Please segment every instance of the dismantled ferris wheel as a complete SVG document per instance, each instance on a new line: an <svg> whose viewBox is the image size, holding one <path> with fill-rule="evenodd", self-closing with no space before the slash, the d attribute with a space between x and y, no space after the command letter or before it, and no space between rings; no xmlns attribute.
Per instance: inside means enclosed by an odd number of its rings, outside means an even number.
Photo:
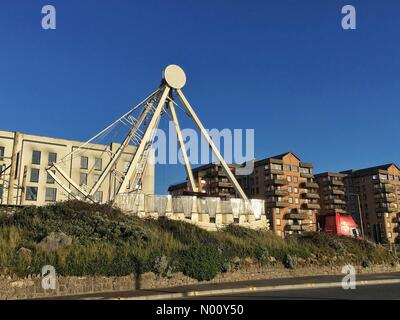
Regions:
<svg viewBox="0 0 400 320"><path fill-rule="evenodd" d="M81 146L46 169L48 173L68 194L77 199L96 202L95 194L111 173L119 179L114 191L114 196L129 193L138 193L142 177L149 160L149 154L152 148L157 128L163 115L167 114L173 121L183 157L191 191L196 192L197 190L182 135L175 106L178 106L184 110L194 122L222 167L224 171L242 199L247 200L246 196L206 130L181 90L186 82L186 76L183 70L177 65L169 65L164 71L163 79L160 87L134 107ZM107 137L111 139L121 138L122 141L114 151L103 150L109 154L109 161L99 173L98 177L92 186L83 185L70 177L63 168L62 164L79 156L87 150L87 145L104 141ZM116 170L116 164L121 157L129 147L132 151L128 167L123 172ZM177 101L181 102L184 106L179 105ZM122 129L126 132L121 134Z"/></svg>

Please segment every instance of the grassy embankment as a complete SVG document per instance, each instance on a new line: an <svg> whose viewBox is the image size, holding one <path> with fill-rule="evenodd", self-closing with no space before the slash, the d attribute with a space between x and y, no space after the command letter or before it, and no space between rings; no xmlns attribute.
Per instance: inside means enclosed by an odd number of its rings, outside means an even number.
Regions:
<svg viewBox="0 0 400 320"><path fill-rule="evenodd" d="M384 248L365 241L327 235L322 233L308 233L283 240L269 231L254 231L232 225L219 232L210 233L188 223L161 219L157 220L143 219L125 216L120 211L105 205L94 205L74 201L41 207L27 207L19 210L12 216L0 216L0 274L15 274L21 277L33 274L39 274L42 267L47 264L55 266L58 274L79 276L90 275L121 276L134 273L138 275L150 271L165 277L180 271L193 278L200 280L211 280L217 273L239 268L244 258L250 258L260 264L274 264L281 263L290 268L294 268L298 264L311 265L342 265L349 263L356 265L383 264L394 264L398 262L393 255ZM52 232L62 232L73 238L72 244L55 251L45 251L38 243Z"/></svg>

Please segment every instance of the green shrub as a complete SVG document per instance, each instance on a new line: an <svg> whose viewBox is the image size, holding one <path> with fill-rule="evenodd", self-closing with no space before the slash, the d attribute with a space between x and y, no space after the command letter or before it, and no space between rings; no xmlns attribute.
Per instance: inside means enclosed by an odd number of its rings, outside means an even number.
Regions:
<svg viewBox="0 0 400 320"><path fill-rule="evenodd" d="M198 244L195 244L183 253L182 270L184 274L192 278L196 279L200 281L207 281L212 279L220 272L221 268L222 260L220 255L218 251L215 247Z"/></svg>

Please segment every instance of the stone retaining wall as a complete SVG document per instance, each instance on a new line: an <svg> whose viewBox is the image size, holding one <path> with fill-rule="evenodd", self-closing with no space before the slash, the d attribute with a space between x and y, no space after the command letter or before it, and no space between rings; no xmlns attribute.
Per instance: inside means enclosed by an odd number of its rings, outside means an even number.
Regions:
<svg viewBox="0 0 400 320"><path fill-rule="evenodd" d="M193 284L198 284L199 282L180 273L176 273L170 278L162 278L158 277L153 273L146 273L138 279L133 275L122 277L57 277L57 290L46 290L42 289L40 277L35 277L24 279L13 278L4 276L0 276L0 299L27 299L86 294L100 292L122 291L139 289L146 289L163 288ZM341 267L300 267L292 270L279 266L267 266L263 267L256 265L250 265L239 270L227 273L220 274L208 283L218 283L249 280L270 279L305 276L341 274ZM366 268L357 267L357 274L374 273L395 272L400 271L400 267L382 266L373 266Z"/></svg>

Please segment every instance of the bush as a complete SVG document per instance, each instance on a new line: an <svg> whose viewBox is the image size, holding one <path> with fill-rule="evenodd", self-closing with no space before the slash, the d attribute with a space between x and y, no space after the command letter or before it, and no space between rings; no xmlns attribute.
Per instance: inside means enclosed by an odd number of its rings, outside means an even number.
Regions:
<svg viewBox="0 0 400 320"><path fill-rule="evenodd" d="M260 262L264 262L268 259L269 255L269 251L268 248L261 246L257 246L255 250L255 258Z"/></svg>
<svg viewBox="0 0 400 320"><path fill-rule="evenodd" d="M218 251L215 247L196 244L196 245L191 246L188 250L183 253L183 257L182 270L184 274L192 278L196 279L200 281L207 281L212 279L219 273L221 269L222 261L221 257Z"/></svg>

